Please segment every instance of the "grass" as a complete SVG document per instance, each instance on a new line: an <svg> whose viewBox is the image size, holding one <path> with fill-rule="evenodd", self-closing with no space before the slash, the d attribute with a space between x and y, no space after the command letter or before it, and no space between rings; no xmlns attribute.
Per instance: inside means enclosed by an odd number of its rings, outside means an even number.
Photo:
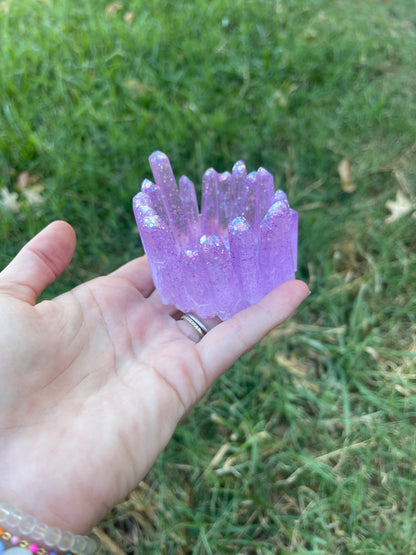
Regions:
<svg viewBox="0 0 416 555"><path fill-rule="evenodd" d="M249 0L185 2L131 0L109 14L107 0L0 1L0 187L18 195L18 209L0 208L1 265L33 234L52 219L65 218L75 226L80 241L72 266L45 295L54 295L84 280L112 269L141 252L129 204L141 180L150 174L146 157L156 148L168 153L175 171L197 180L205 168L229 169L237 159L244 159L250 171L262 165L271 171L300 214L299 277L308 280L313 293L291 322L276 330L221 378L181 426L144 483L100 523L110 553L233 554L416 554L415 424L416 420L415 229L416 183L415 144L416 96L414 1ZM21 172L27 172L41 189L41 204L33 205L15 185ZM400 191L414 208L388 225L386 205ZM342 159L351 161L355 191L342 189L337 167Z"/></svg>

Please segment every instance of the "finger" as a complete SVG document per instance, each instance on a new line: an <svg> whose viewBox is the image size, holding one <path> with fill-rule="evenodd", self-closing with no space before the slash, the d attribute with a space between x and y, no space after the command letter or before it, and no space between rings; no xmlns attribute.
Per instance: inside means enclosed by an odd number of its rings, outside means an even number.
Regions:
<svg viewBox="0 0 416 555"><path fill-rule="evenodd" d="M211 383L237 360L241 356L250 349L270 331L289 317L303 300L309 295L309 290L306 284L300 281L293 280L284 283L254 305L238 313L231 318L212 329L197 346L200 352L201 360L207 375L207 382Z"/></svg>
<svg viewBox="0 0 416 555"><path fill-rule="evenodd" d="M128 280L140 291L145 298L149 297L155 288L146 256L142 256L125 264L113 272L111 275Z"/></svg>
<svg viewBox="0 0 416 555"><path fill-rule="evenodd" d="M148 298L149 302L151 303L155 310L168 316L176 320L179 312L177 308L172 304L166 304L161 300L159 291L155 288Z"/></svg>
<svg viewBox="0 0 416 555"><path fill-rule="evenodd" d="M65 269L72 259L76 244L75 230L67 223L62 221L57 221L50 224L27 243L10 263L0 274L0 287L17 298L33 305L47 285L51 284Z"/></svg>

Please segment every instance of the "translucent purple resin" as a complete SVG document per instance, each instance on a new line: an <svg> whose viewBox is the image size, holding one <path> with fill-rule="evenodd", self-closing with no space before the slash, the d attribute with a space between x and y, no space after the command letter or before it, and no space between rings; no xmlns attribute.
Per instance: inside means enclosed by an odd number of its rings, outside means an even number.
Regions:
<svg viewBox="0 0 416 555"><path fill-rule="evenodd" d="M294 278L297 264L297 239L298 213L290 208L284 191L274 191L273 176L262 167L248 175L243 161L236 162L232 171L219 174L213 169L207 169L202 178L201 213L198 208L194 185L185 175L180 178L178 187L167 155L157 151L152 154L149 159L155 182L144 179L140 192L133 198L133 210L155 284L163 303L173 305L183 312L192 312L203 318L218 316L224 320L257 301L281 283Z"/></svg>

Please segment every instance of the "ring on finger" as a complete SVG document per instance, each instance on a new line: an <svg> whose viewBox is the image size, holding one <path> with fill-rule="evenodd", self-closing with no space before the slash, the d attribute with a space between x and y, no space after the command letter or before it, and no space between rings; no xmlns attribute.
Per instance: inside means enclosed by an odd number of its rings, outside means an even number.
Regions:
<svg viewBox="0 0 416 555"><path fill-rule="evenodd" d="M181 317L181 319L189 323L197 333L201 339L208 333L208 329L207 328L198 318L193 315L189 313L184 313Z"/></svg>

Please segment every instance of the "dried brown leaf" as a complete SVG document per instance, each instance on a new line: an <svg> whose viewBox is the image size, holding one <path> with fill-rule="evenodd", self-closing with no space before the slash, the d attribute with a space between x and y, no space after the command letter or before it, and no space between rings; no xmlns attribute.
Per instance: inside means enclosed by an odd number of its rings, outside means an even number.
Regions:
<svg viewBox="0 0 416 555"><path fill-rule="evenodd" d="M351 165L350 161L344 157L338 165L338 171L341 181L341 187L344 192L351 193L355 191L356 187L353 181L353 174Z"/></svg>
<svg viewBox="0 0 416 555"><path fill-rule="evenodd" d="M21 189L26 188L30 183L30 176L29 172L25 171L20 173L17 179L16 188Z"/></svg>
<svg viewBox="0 0 416 555"><path fill-rule="evenodd" d="M120 10L123 8L123 4L121 2L115 1L117 2L113 2L106 7L105 12L106 16L109 17L113 16L114 15Z"/></svg>
<svg viewBox="0 0 416 555"><path fill-rule="evenodd" d="M123 18L126 23L131 24L134 18L134 16L133 12L126 12L123 17Z"/></svg>
<svg viewBox="0 0 416 555"><path fill-rule="evenodd" d="M23 171L18 175L17 180L15 186L17 189L22 190L37 182L39 180L40 176L37 174L32 175L27 171Z"/></svg>
<svg viewBox="0 0 416 555"><path fill-rule="evenodd" d="M45 199L41 194L44 189L43 185L38 184L31 187L27 188L22 192L26 200L27 205L32 206L38 206L44 203Z"/></svg>
<svg viewBox="0 0 416 555"><path fill-rule="evenodd" d="M385 203L385 207L392 213L385 220L385 224L391 224L402 217L409 213L413 208L411 201L399 190L398 190L396 194L396 200L390 200Z"/></svg>
<svg viewBox="0 0 416 555"><path fill-rule="evenodd" d="M18 192L11 192L4 186L0 191L0 206L6 209L15 214L19 212L21 207L18 198Z"/></svg>

